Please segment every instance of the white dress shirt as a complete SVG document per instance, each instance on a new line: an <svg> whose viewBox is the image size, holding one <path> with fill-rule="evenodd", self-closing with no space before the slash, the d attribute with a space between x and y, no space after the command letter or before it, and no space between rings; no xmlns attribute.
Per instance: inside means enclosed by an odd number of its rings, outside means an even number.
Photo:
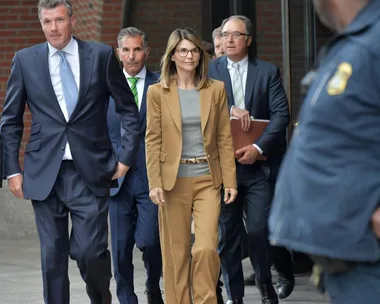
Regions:
<svg viewBox="0 0 380 304"><path fill-rule="evenodd" d="M136 83L137 92L138 96L138 107L139 111L140 111L143 95L144 92L145 80L147 72L145 65L142 69L135 77L139 78ZM123 72L128 81L129 86L131 87L131 82L127 79L134 76L130 76L123 68Z"/></svg>
<svg viewBox="0 0 380 304"><path fill-rule="evenodd" d="M52 85L62 112L67 122L69 120L68 113L64 96L62 86L60 74L60 62L61 58L57 53L58 50L48 43L48 59L49 69ZM74 78L78 88L79 93L80 77L80 70L79 57L78 44L75 39L71 38L70 42L61 50L65 52L66 58L70 65L72 71L74 75ZM72 156L70 148L67 142L65 150L63 157L64 160L72 160Z"/></svg>
<svg viewBox="0 0 380 304"><path fill-rule="evenodd" d="M248 61L248 55L238 62L240 74L244 96L245 98L246 87L247 83ZM230 79L234 79L235 73L236 72L232 65L234 62L227 57L227 68L229 72L230 78ZM254 144L252 145L258 150L260 154L263 154L263 151L258 145ZM239 106L239 108L245 110L245 102L242 102ZM231 106L230 116L232 112L232 110L233 106L232 108Z"/></svg>
<svg viewBox="0 0 380 304"><path fill-rule="evenodd" d="M52 84L57 99L62 112L67 122L68 120L68 113L65 100L64 98L61 80L60 73L60 62L61 58L57 53L58 50L48 43L48 59L49 71ZM65 53L66 58L70 65L72 71L79 91L80 78L79 57L78 45L76 40L72 37L69 43L61 50L66 52ZM72 160L72 156L68 142L66 145L63 157L64 160ZM18 173L8 176L7 179L20 174Z"/></svg>

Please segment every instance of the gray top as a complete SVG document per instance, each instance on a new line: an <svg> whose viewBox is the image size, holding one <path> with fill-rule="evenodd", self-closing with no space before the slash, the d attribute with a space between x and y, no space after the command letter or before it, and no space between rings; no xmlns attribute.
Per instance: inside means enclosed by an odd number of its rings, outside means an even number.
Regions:
<svg viewBox="0 0 380 304"><path fill-rule="evenodd" d="M201 124L200 109L200 94L196 89L188 90L178 89L182 119L182 150L181 159L183 159L206 156L203 144L203 140ZM180 164L178 173L178 177L192 177L210 174L208 163L192 164Z"/></svg>

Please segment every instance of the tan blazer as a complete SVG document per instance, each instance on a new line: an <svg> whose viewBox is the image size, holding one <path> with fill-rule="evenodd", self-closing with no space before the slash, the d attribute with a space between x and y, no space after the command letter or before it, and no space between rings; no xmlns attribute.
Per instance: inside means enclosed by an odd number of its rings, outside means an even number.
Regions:
<svg viewBox="0 0 380 304"><path fill-rule="evenodd" d="M147 119L146 142L146 151L147 171L149 183L149 189L156 187L161 187L168 192L174 187L176 180L180 162L182 146L182 119L177 85L175 81L172 81L169 89L163 89L160 84L151 85L148 90L147 95ZM201 116L201 123L204 142L205 155L207 155L214 186L218 187L223 183L225 188L230 187L236 187L236 171L226 94L223 81L211 80L208 87L200 90Z"/></svg>

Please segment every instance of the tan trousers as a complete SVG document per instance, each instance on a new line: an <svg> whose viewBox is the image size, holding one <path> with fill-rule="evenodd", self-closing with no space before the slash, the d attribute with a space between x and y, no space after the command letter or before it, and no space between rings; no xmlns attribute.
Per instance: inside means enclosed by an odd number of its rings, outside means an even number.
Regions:
<svg viewBox="0 0 380 304"><path fill-rule="evenodd" d="M164 191L165 206L159 207L159 222L160 238L163 262L164 295L166 304L217 304L216 289L220 267L220 262L217 250L218 242L218 220L220 212L220 189L215 189L210 175L203 176L178 178L174 187L171 191ZM191 219L192 215L195 228L195 242L191 249Z"/></svg>

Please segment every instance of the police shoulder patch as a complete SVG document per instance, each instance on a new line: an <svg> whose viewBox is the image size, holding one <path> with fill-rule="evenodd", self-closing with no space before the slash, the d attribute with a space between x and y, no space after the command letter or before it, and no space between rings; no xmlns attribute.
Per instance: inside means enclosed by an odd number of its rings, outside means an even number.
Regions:
<svg viewBox="0 0 380 304"><path fill-rule="evenodd" d="M336 72L335 73L329 81L327 85L327 91L329 95L338 95L342 94L345 90L347 85L347 83L352 74L352 65L346 62L344 62L340 64L339 65Z"/></svg>

